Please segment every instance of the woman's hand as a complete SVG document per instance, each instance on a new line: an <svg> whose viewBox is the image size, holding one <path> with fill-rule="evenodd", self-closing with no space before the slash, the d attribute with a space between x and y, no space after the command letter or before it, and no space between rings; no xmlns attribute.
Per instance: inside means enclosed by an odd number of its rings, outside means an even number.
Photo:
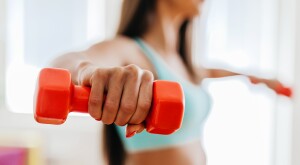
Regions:
<svg viewBox="0 0 300 165"><path fill-rule="evenodd" d="M251 82L251 83L256 84L262 83L266 85L271 89L275 91L276 91L276 90L278 86L282 86L282 82L281 84L278 80L272 79L266 79L258 78L253 76L249 76L249 78Z"/></svg>
<svg viewBox="0 0 300 165"><path fill-rule="evenodd" d="M254 84L262 83L264 84L278 94L280 94L290 97L292 94L292 92L290 88L284 87L284 85L279 81L275 79L266 79L258 78L253 76L249 76L250 81Z"/></svg>
<svg viewBox="0 0 300 165"><path fill-rule="evenodd" d="M114 123L119 126L123 126L127 125L126 133L126 137L131 137L137 133L144 131L144 125L143 123L146 118L151 107L152 97L152 88L154 79L153 75L150 71L144 70L135 65L130 65L122 67L104 68L100 68L86 64L79 70L78 77L78 81L79 85L90 86L91 90L88 107L89 114L95 119L108 125Z"/></svg>

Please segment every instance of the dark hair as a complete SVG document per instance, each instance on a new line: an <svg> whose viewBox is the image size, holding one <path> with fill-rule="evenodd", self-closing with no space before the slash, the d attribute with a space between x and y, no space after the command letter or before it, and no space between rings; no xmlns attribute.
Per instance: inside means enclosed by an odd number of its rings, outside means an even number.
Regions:
<svg viewBox="0 0 300 165"><path fill-rule="evenodd" d="M131 38L138 37L142 36L148 29L151 25L151 22L154 17L155 12L156 0L124 0L121 14L122 12L119 28L117 34L120 35L126 36ZM103 150L104 156L109 165L124 165L126 158L126 152L124 146L118 133L115 125L104 125L103 142ZM194 75L192 67L193 68L188 57L188 51L186 39L187 39L187 30L189 23L187 19L182 25L179 32L179 46L178 51L182 59L190 72Z"/></svg>

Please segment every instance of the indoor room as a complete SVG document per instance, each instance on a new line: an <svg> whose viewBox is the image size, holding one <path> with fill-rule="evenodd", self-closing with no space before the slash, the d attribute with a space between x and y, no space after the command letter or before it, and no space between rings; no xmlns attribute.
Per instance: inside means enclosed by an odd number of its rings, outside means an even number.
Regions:
<svg viewBox="0 0 300 165"><path fill-rule="evenodd" d="M300 165L300 98L300 40L300 1L293 0L93 0L0 0L0 165L151 165Z"/></svg>

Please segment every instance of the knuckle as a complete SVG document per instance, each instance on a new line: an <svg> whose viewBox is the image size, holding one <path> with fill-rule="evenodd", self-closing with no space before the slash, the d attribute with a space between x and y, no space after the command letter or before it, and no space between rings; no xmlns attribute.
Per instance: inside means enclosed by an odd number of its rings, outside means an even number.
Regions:
<svg viewBox="0 0 300 165"><path fill-rule="evenodd" d="M99 119L101 116L101 111L94 108L89 108L88 111L91 117L96 118L94 119Z"/></svg>
<svg viewBox="0 0 300 165"><path fill-rule="evenodd" d="M117 120L114 122L117 126L125 126L127 123L125 121Z"/></svg>
<svg viewBox="0 0 300 165"><path fill-rule="evenodd" d="M148 112L149 111L151 107L151 102L152 104L151 100L144 100L146 101L142 101L139 105L139 110L140 108L143 112L144 111Z"/></svg>
<svg viewBox="0 0 300 165"><path fill-rule="evenodd" d="M151 81L151 83L154 79L154 77L153 73L147 70L144 70L143 72L142 79L145 81Z"/></svg>
<svg viewBox="0 0 300 165"><path fill-rule="evenodd" d="M111 114L111 113L115 113L117 109L115 102L108 100L105 101L104 111Z"/></svg>
<svg viewBox="0 0 300 165"><path fill-rule="evenodd" d="M99 106L100 108L100 106L102 99L101 101L100 97L91 97L89 100L89 106L95 107Z"/></svg>
<svg viewBox="0 0 300 165"><path fill-rule="evenodd" d="M113 73L120 75L124 72L124 69L121 67L117 67L113 68L112 72L113 70Z"/></svg>
<svg viewBox="0 0 300 165"><path fill-rule="evenodd" d="M131 65L127 65L126 68L129 70L138 70L140 68L138 66L134 64L129 64Z"/></svg>
<svg viewBox="0 0 300 165"><path fill-rule="evenodd" d="M100 114L97 112L93 110L89 109L89 112L90 116L96 119L100 118Z"/></svg>
<svg viewBox="0 0 300 165"><path fill-rule="evenodd" d="M103 75L102 79L106 80L106 82L110 83L118 81L122 82L124 80L125 76L125 69L121 67L114 67L109 69L108 69L105 74L105 78ZM109 81L112 80L114 81Z"/></svg>
<svg viewBox="0 0 300 165"><path fill-rule="evenodd" d="M120 79L122 82L125 77L125 71L123 67L118 67L116 68L115 69L115 74L119 79L120 77Z"/></svg>
<svg viewBox="0 0 300 165"><path fill-rule="evenodd" d="M126 65L126 70L128 74L133 75L138 75L140 70L140 68L136 65L132 64L127 66Z"/></svg>
<svg viewBox="0 0 300 165"><path fill-rule="evenodd" d="M133 114L135 111L135 105L131 103L128 103L121 105L121 111L126 114Z"/></svg>
<svg viewBox="0 0 300 165"><path fill-rule="evenodd" d="M114 124L113 123L113 121L108 119L102 119L103 124L108 125Z"/></svg>
<svg viewBox="0 0 300 165"><path fill-rule="evenodd" d="M99 69L95 69L97 70L93 73L92 78L94 80L103 79L107 78L107 76L106 72L102 69L98 68Z"/></svg>

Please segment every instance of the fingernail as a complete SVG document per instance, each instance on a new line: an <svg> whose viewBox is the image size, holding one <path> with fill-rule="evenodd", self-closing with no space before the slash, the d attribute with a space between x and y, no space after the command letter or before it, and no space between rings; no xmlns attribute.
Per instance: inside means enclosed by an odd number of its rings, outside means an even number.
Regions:
<svg viewBox="0 0 300 165"><path fill-rule="evenodd" d="M126 138L130 138L134 136L137 132L138 131L133 131L135 132L132 132L128 134L126 134Z"/></svg>

